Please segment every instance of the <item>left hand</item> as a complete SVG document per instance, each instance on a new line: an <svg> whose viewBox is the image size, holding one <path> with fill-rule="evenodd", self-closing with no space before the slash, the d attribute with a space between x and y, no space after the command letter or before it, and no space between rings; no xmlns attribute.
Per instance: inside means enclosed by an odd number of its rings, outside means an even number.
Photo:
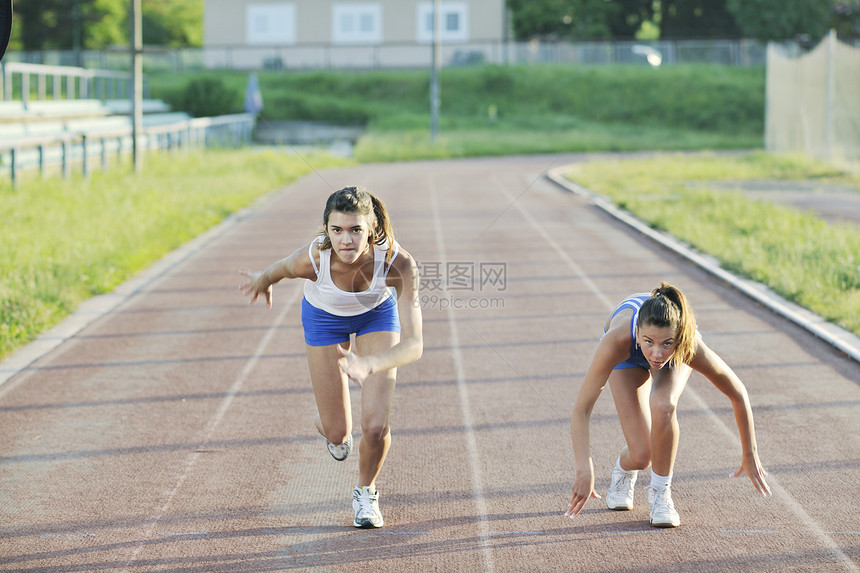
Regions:
<svg viewBox="0 0 860 573"><path fill-rule="evenodd" d="M756 489L761 495L766 497L772 494L771 490L765 479L767 472L763 469L756 453L744 455L741 468L732 477L739 477L746 474L752 482Z"/></svg>
<svg viewBox="0 0 860 573"><path fill-rule="evenodd" d="M338 344L337 350L339 355L338 365L351 381L361 386L363 382L371 373L366 360L358 355L350 349L346 349Z"/></svg>

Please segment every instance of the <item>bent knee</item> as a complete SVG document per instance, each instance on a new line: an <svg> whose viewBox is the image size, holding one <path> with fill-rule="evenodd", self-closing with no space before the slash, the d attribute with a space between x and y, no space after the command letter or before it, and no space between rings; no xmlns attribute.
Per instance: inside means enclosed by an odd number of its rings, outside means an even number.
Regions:
<svg viewBox="0 0 860 573"><path fill-rule="evenodd" d="M385 439L389 435L390 429L388 423L382 423L370 421L362 424L362 439L367 439L373 442L379 442Z"/></svg>
<svg viewBox="0 0 860 573"><path fill-rule="evenodd" d="M340 425L337 427L330 427L323 428L323 436L330 442L337 445L342 444L346 441L352 430L344 426Z"/></svg>
<svg viewBox="0 0 860 573"><path fill-rule="evenodd" d="M652 422L659 422L673 419L676 415L677 411L677 402L670 400L657 398L651 400L650 407L652 419Z"/></svg>

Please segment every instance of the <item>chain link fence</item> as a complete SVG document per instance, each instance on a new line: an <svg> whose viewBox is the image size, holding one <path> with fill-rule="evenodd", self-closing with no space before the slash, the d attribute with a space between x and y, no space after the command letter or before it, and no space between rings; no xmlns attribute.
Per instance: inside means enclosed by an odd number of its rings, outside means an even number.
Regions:
<svg viewBox="0 0 860 573"><path fill-rule="evenodd" d="M767 48L759 42L748 40L680 40L645 42L492 42L444 43L441 48L441 63L447 67L485 64L512 65L549 64L596 65L623 64L653 66L695 63L707 63L736 66L764 66ZM144 48L144 71L178 73L208 69L257 70L428 68L432 61L432 46L425 43L386 43L378 45L301 44L262 46L229 45L177 50ZM130 58L127 47L113 50L77 51L9 52L3 61L73 66L106 70L128 71L130 67Z"/></svg>

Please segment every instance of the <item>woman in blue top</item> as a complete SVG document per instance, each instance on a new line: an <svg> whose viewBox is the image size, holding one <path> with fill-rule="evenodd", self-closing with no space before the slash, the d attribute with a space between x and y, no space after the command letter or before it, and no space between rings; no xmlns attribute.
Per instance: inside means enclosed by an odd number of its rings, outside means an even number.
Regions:
<svg viewBox="0 0 860 573"><path fill-rule="evenodd" d="M386 207L380 200L365 190L349 186L330 195L323 214L323 229L317 238L262 271L240 270L247 278L239 287L252 304L262 295L272 307L272 285L284 279L305 278L302 317L309 369L318 411L315 421L316 428L325 439L330 455L340 461L345 460L352 448L352 422L348 379L362 387L361 438L359 445L359 484L353 492L354 527L374 528L383 526L375 483L390 446L389 416L395 386L396 368L419 359L423 350L421 309L418 297L418 274L415 259L395 242ZM354 348L350 343L352 334L355 338Z"/></svg>
<svg viewBox="0 0 860 573"><path fill-rule="evenodd" d="M678 446L679 430L676 414L677 404L693 369L701 373L731 400L743 450L741 466L734 476L747 475L759 493L769 496L770 492L757 452L752 412L746 388L729 366L704 343L696 328L694 316L682 292L665 282L649 294L631 295L615 308L604 325L604 332L578 394L571 417L571 432L576 468L576 475L568 516L577 515L590 497L601 498L594 490L594 470L590 452L589 419L597 398L608 381L626 442L613 469L605 504L610 510L632 510L634 487L639 471L651 466L651 482L647 489L651 524L656 527L676 527L681 523L671 497L671 479Z"/></svg>

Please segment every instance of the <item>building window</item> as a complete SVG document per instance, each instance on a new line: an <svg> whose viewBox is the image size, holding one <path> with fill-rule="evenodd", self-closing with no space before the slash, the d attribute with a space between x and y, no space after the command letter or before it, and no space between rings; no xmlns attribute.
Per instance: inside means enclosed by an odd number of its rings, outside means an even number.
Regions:
<svg viewBox="0 0 860 573"><path fill-rule="evenodd" d="M468 27L468 4L461 2L441 2L440 15L440 40L444 42L465 42L469 40ZM417 41L425 43L433 41L434 31L434 2L425 2L419 4L417 8Z"/></svg>
<svg viewBox="0 0 860 573"><path fill-rule="evenodd" d="M294 4L251 4L246 7L246 32L247 44L251 45L274 44L294 44L296 40L296 9Z"/></svg>
<svg viewBox="0 0 860 573"><path fill-rule="evenodd" d="M342 44L351 44L356 43L371 44L382 43L382 10L379 4L334 4L333 9L332 28L332 42Z"/></svg>

